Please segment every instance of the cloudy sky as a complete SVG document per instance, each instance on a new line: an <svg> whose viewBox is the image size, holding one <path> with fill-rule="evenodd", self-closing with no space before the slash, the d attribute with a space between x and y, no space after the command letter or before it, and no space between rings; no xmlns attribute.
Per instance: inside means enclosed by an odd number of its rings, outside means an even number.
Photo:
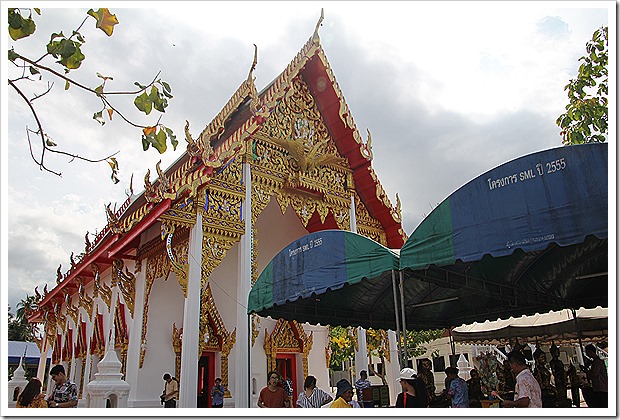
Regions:
<svg viewBox="0 0 620 420"><path fill-rule="evenodd" d="M562 145L555 121L568 101L563 87L575 76L587 42L598 27L609 25L615 30L615 2L324 2L127 2L106 4L120 21L110 38L94 27L94 20L89 17L81 31L87 41L82 50L87 58L81 68L70 75L93 88L100 83L96 72L115 78L106 87L117 91L132 90L135 80L145 84L157 74L172 86L173 99L161 122L172 128L180 139L179 148L160 155L155 151L142 152L139 132L117 118L101 127L91 116L102 108L95 98L57 82L50 93L34 102L37 112L49 134L61 148L91 158L101 158L118 151L121 183L113 185L107 164L90 164L49 155L45 164L64 175L60 177L41 171L31 159L24 127L35 127L30 111L13 90L2 89L2 302L12 307L36 286L54 285L57 265L67 269L71 252L82 253L86 231L93 233L105 226L104 204L123 203L133 173L135 193L142 192L144 174L161 159L165 169L184 152L183 127L186 119L190 121L192 133L198 134L215 116L246 77L253 58L253 44L258 45L258 65L254 73L259 91L281 72L311 36L323 8L326 17L319 32L324 50L363 138L368 127L372 133L375 171L393 203L397 192L402 200L404 229L409 235L425 216L447 196L474 177L502 163L533 152ZM2 33L3 51L13 47L24 56L41 57L52 32L70 33L82 23L88 9L77 9L75 3L44 3L41 16L35 16L37 31L32 37L15 42ZM145 118L131 110L131 99L116 97L114 102L139 124L153 124L157 116ZM28 93L43 92L44 84L25 83ZM9 77L18 76L11 67Z"/></svg>

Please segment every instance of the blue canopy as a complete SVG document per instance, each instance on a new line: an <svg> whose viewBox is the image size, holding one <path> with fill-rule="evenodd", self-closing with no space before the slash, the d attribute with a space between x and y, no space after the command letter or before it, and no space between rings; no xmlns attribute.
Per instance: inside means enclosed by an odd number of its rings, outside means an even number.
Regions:
<svg viewBox="0 0 620 420"><path fill-rule="evenodd" d="M510 255L518 248L526 252L541 250L554 243L563 247L583 242L588 234L601 239L607 238L608 212L608 183L607 179L608 157L608 148L606 143L555 148L524 156L497 167L479 176L463 186L442 202L416 229L401 250L400 268L421 269L431 265L444 266L459 260L464 262L480 260L486 254L496 257Z"/></svg>
<svg viewBox="0 0 620 420"><path fill-rule="evenodd" d="M363 325L367 326L378 325L389 327L394 321L394 306L391 292L392 272L398 270L398 256L388 248L370 239L352 232L337 230L325 230L309 234L292 242L280 251L263 270L251 290L248 301L248 313L256 313L262 316L290 319L316 324Z"/></svg>
<svg viewBox="0 0 620 420"><path fill-rule="evenodd" d="M408 281L408 289L426 283L428 296L420 300L420 296L413 294L406 303L408 325L421 322L429 312L414 308L427 302L436 302L431 323L447 324L451 320L458 320L455 324L574 307L607 306L608 216L608 145L598 143L555 148L524 156L499 166L475 178L450 195L422 221L401 249L400 266Z"/></svg>

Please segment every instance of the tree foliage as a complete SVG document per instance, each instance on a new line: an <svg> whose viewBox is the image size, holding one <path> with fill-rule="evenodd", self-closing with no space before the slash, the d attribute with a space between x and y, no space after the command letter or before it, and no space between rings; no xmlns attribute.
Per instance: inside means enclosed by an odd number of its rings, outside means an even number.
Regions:
<svg viewBox="0 0 620 420"><path fill-rule="evenodd" d="M36 310L38 305L36 296L25 295L27 296L18 303L15 314L11 313L9 307L8 320L8 340L13 341L35 341L35 337L38 332L38 326L28 322L28 317L32 311Z"/></svg>
<svg viewBox="0 0 620 420"><path fill-rule="evenodd" d="M586 43L586 54L579 59L582 63L579 68L578 75L567 84L565 88L568 92L569 102L564 113L557 118L556 123L561 129L562 140L564 145L607 141L608 131L608 27L602 27L594 32L592 39Z"/></svg>
<svg viewBox="0 0 620 420"><path fill-rule="evenodd" d="M159 72L149 84L134 83L135 87L130 90L114 91L107 89L106 85L112 82L114 78L97 73L97 77L102 80L98 86L89 86L79 82L68 74L80 68L86 57L82 49L87 40L82 28L91 16L95 21L95 27L105 33L108 37L112 36L115 25L119 24L118 18L105 7L97 10L89 9L80 25L67 36L61 31L52 33L47 44L42 43L41 57L37 58L20 53L18 44L11 46L8 55L9 62L13 64L14 74L8 80L8 84L28 106L36 124L36 129L25 128L32 158L41 169L60 176L62 174L47 167L45 163L45 153L55 153L90 162L107 162L112 170L112 179L114 183L119 182L118 175L119 166L114 154L101 159L89 159L74 153L60 150L56 141L48 135L34 105L35 101L50 92L56 81L60 81L66 90L73 86L83 92L94 95L101 101L102 108L94 113L92 118L102 126L116 114L128 124L142 131L142 145L145 152L151 145L160 153L166 152L168 140L176 150L178 142L172 130L160 123L161 115L154 124L137 124L124 115L112 101L112 97L127 96L135 97L134 104L137 109L148 116L153 109L161 113L165 112L168 102L172 97L170 85L159 78ZM11 39L16 42L34 34L36 30L36 23L33 17L33 12L40 16L41 9L8 8L8 29ZM30 137L31 133L40 139L36 154ZM26 92L25 86L33 87L37 93L30 97Z"/></svg>
<svg viewBox="0 0 620 420"><path fill-rule="evenodd" d="M329 367L335 370L340 370L343 362L354 358L354 345L352 332L347 328L337 326L330 328L330 346L332 354ZM427 350L425 344L442 337L445 331L444 329L437 329L433 330L407 331L407 352L409 358L423 355ZM385 364L386 355L385 352L388 347L388 342L387 331L384 330L366 329L366 338L368 355L376 357L380 359L381 363ZM376 372L373 372L377 375L386 383L385 377Z"/></svg>
<svg viewBox="0 0 620 420"><path fill-rule="evenodd" d="M330 367L335 370L341 370L343 362L354 357L354 344L352 338L349 333L348 329L338 326L334 326L330 328L329 334L331 354Z"/></svg>

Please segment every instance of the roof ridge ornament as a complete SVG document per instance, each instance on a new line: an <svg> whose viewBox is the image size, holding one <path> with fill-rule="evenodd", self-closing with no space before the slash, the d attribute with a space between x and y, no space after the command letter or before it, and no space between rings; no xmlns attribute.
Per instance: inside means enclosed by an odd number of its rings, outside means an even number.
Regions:
<svg viewBox="0 0 620 420"><path fill-rule="evenodd" d="M248 83L253 83L254 79L255 79L253 76L253 71L255 70L257 63L257 46L256 44L252 44L254 45L254 56L252 65L248 75L248 80L247 78Z"/></svg>
<svg viewBox="0 0 620 420"><path fill-rule="evenodd" d="M313 40L316 45L318 45L319 44L320 40L318 33L319 27L321 26L324 19L324 10L325 9L321 8L321 14L318 22L317 22L313 36Z"/></svg>

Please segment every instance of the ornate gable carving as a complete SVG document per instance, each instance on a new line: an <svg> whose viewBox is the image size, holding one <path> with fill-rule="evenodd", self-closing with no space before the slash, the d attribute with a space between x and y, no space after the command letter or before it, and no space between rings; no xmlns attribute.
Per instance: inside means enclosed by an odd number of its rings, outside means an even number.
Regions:
<svg viewBox="0 0 620 420"><path fill-rule="evenodd" d="M308 376L308 356L312 346L313 338L313 334L307 335L301 325L296 321L287 321L283 319L279 319L270 335L265 329L265 338L264 347L267 358L268 366L269 371L275 369L277 353L302 353L302 357L304 377Z"/></svg>

